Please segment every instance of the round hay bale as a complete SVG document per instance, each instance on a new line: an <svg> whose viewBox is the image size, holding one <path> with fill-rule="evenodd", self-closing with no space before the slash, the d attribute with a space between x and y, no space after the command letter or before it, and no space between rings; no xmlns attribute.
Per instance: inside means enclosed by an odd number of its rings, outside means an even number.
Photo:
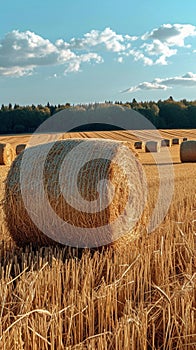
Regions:
<svg viewBox="0 0 196 350"><path fill-rule="evenodd" d="M141 141L136 141L134 144L134 148L137 149L143 149L143 142Z"/></svg>
<svg viewBox="0 0 196 350"><path fill-rule="evenodd" d="M187 141L189 139L187 137L183 137L183 141Z"/></svg>
<svg viewBox="0 0 196 350"><path fill-rule="evenodd" d="M11 165L11 164L15 157L15 153L13 147L8 143L4 144L6 143L0 143L0 165L9 165L7 166Z"/></svg>
<svg viewBox="0 0 196 350"><path fill-rule="evenodd" d="M181 143L180 148L180 156L181 162L196 162L196 140L188 140L190 141L185 141Z"/></svg>
<svg viewBox="0 0 196 350"><path fill-rule="evenodd" d="M180 143L180 142L179 138L173 138L172 141L172 145L179 145Z"/></svg>
<svg viewBox="0 0 196 350"><path fill-rule="evenodd" d="M162 140L161 141L161 147L170 147L171 145L171 140L169 139L164 139Z"/></svg>
<svg viewBox="0 0 196 350"><path fill-rule="evenodd" d="M4 209L7 225L11 235L19 247L30 243L34 246L60 243L65 245L81 247L96 247L109 244L131 230L136 224L142 212L145 203L146 187L145 176L140 163L128 143L101 139L68 139L27 148L15 159L9 172L6 182ZM121 223L115 227L114 223L121 219ZM102 181L108 181L106 185L102 186ZM92 209L96 206L99 210ZM81 197L77 198L78 192ZM108 183L112 185L112 190Z"/></svg>
<svg viewBox="0 0 196 350"><path fill-rule="evenodd" d="M159 142L155 141L147 141L145 145L145 150L146 154L148 152L160 152L160 146Z"/></svg>
<svg viewBox="0 0 196 350"><path fill-rule="evenodd" d="M16 147L16 155L18 155L26 148L26 144L18 144Z"/></svg>

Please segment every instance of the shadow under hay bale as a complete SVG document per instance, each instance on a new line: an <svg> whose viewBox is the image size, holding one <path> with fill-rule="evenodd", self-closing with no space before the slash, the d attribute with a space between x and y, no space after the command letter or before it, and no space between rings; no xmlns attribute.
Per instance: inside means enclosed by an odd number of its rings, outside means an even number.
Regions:
<svg viewBox="0 0 196 350"><path fill-rule="evenodd" d="M22 246L30 243L34 246L41 245L53 245L59 243L66 245L91 248L109 244L120 237L119 231L126 233L134 227L142 212L145 201L145 178L140 164L135 156L134 151L130 152L131 146L124 142L96 139L70 139L58 141L54 144L44 144L28 148L17 157L10 168L6 182L4 209L7 225L10 233L17 245ZM87 207L75 208L71 201L79 194ZM125 213L127 213L121 226L115 227L110 225ZM113 196L111 202L111 190L108 186L100 187L101 182L105 180L112 184ZM96 200L100 211L87 210ZM71 161L67 167L63 165L67 157L70 157L71 152L77 152L72 154ZM23 181L21 186L21 171L23 163L26 164ZM89 233L78 236L78 230L87 229ZM103 196L109 204L102 208ZM119 164L126 165L127 173L120 168ZM30 210L26 205L24 194L30 204ZM108 227L108 229L101 231L102 227ZM77 184L72 180L77 178ZM39 184L39 176L41 176L41 181ZM37 223L37 216L40 217ZM61 174L63 168L63 178ZM78 244L74 245L75 240ZM61 224L59 228L59 219Z"/></svg>
<svg viewBox="0 0 196 350"><path fill-rule="evenodd" d="M180 143L180 139L178 138L173 138L172 141L172 145L179 145Z"/></svg>
<svg viewBox="0 0 196 350"><path fill-rule="evenodd" d="M160 143L156 141L147 141L145 145L145 151L146 153L151 152L160 152Z"/></svg>
<svg viewBox="0 0 196 350"><path fill-rule="evenodd" d="M13 147L8 143L0 143L0 165L11 165L11 164L15 158L15 153Z"/></svg>
<svg viewBox="0 0 196 350"><path fill-rule="evenodd" d="M196 162L196 140L188 140L190 141L185 141L181 143L180 148L180 156L181 162Z"/></svg>
<svg viewBox="0 0 196 350"><path fill-rule="evenodd" d="M170 147L171 145L171 140L169 139L163 139L161 142L161 147Z"/></svg>
<svg viewBox="0 0 196 350"><path fill-rule="evenodd" d="M10 242L2 241L0 243L0 263L2 268L3 268L0 272L0 278L2 278L2 272L7 266L11 266L10 275L14 278L23 270L25 265L27 270L38 271L42 265L46 263L52 266L54 259L60 261L64 263L69 260L76 259L81 259L83 254L89 254L92 258L95 253L102 253L101 248L100 251L93 249L81 249L70 247L65 246L58 244L54 245L40 246L41 245L33 246L32 244L28 244L24 246L19 246L15 245L13 241ZM108 248L102 251L105 252L110 248L106 247Z"/></svg>
<svg viewBox="0 0 196 350"><path fill-rule="evenodd" d="M18 144L16 147L16 155L18 155L26 148L26 144Z"/></svg>

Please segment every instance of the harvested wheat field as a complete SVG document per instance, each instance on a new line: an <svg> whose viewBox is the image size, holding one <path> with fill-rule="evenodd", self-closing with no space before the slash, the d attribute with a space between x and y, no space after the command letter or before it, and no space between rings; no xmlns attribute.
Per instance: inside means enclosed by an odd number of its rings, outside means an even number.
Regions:
<svg viewBox="0 0 196 350"><path fill-rule="evenodd" d="M58 245L48 245L17 247L10 235L5 220L3 209L4 202L1 203L0 220L1 226L0 259L0 349L29 350L44 349L48 350L65 349L132 350L181 349L192 350L196 348L196 193L196 163L180 162L180 144L169 147L161 147L160 152L156 153L159 157L159 166L163 171L163 184L167 179L170 170L165 153L170 151L173 162L174 176L174 193L165 218L153 232L147 234L147 226L157 200L160 182L156 164L151 153L145 153L144 149L137 150L147 179L148 187L148 200L142 216L131 234L104 248L79 250ZM114 131L116 132L78 133L69 133L62 138L84 137L89 138L96 137L130 141L133 146L137 139L126 131ZM187 137L189 141L196 139L196 130L160 130L164 139L170 139ZM0 136L0 143L10 143L14 148L18 144L28 144L29 135ZM10 167L3 164L0 168L0 195L2 202L5 195L5 180ZM150 133L142 132L147 141L151 137ZM52 136L48 135L48 143Z"/></svg>

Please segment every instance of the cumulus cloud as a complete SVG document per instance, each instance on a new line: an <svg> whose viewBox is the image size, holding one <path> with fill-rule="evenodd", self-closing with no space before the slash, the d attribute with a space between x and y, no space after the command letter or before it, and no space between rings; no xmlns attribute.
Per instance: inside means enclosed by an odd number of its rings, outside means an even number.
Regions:
<svg viewBox="0 0 196 350"><path fill-rule="evenodd" d="M191 38L196 36L196 26L191 25L187 24L184 25L180 24L163 24L161 27L153 29L151 32L147 32L139 38L137 36L137 41L134 47L132 44L131 49L122 51L122 55L127 56L132 56L134 59L134 61L141 61L145 66L160 65L167 65L170 57L177 55L179 49L191 49L191 44L185 45L185 39ZM192 51L195 52L195 50Z"/></svg>
<svg viewBox="0 0 196 350"><path fill-rule="evenodd" d="M81 64L94 62L99 64L104 60L96 53L91 52L87 53L83 53L79 55L71 50L68 44L62 40L59 40L54 44L38 35L30 31L20 32L17 29L5 35L3 40L0 41L0 76L19 76L31 75L36 67L56 65L65 65L65 73L70 72L76 72L80 70Z"/></svg>
<svg viewBox="0 0 196 350"><path fill-rule="evenodd" d="M73 38L67 42L61 38L57 40L53 43L49 40L42 37L30 31L21 32L16 30L6 34L4 38L0 40L0 76L20 76L31 75L38 67L47 66L62 66L62 70L66 74L81 71L83 64L98 64L104 62L104 53L110 52L114 60L121 64L126 58L135 61L140 61L144 66L163 65L167 65L170 57L175 56L181 47L195 54L196 50L189 45L184 44L186 39L196 36L196 27L189 24L163 24L162 26L144 34L140 37L128 34L119 34L110 28L106 28L102 31L94 29L85 34L80 38Z"/></svg>
<svg viewBox="0 0 196 350"><path fill-rule="evenodd" d="M151 82L143 82L137 85L138 86L133 86L121 92L128 92L130 93L135 92L141 90L167 90L175 86L192 87L196 87L196 74L192 73L193 72L188 72L182 76L178 76L166 78L165 79L157 78L155 79Z"/></svg>
<svg viewBox="0 0 196 350"><path fill-rule="evenodd" d="M36 66L46 65L50 65L57 61L58 57L57 51L54 45L50 41L39 36L29 31L23 32L22 33L16 30L15 30L7 34L6 35L3 40L0 41L0 74L7 76L21 76L31 74L33 70Z"/></svg>
<svg viewBox="0 0 196 350"><path fill-rule="evenodd" d="M150 32L145 33L141 38L145 43L141 45L141 49L143 49L145 54L151 56L155 56L154 63L155 64L165 65L168 64L167 58L168 58L177 54L179 48L185 48L190 49L192 45L185 45L185 39L196 36L196 26L188 24L164 24L160 27L154 29Z"/></svg>
<svg viewBox="0 0 196 350"><path fill-rule="evenodd" d="M137 39L137 37L128 35L124 35L118 34L114 31L109 28L105 28L102 32L97 30L93 30L88 33L84 34L83 38L79 39L75 38L72 38L68 46L72 49L79 49L79 50L83 49L102 48L100 47L106 48L106 50L114 52L119 52L124 51L131 46L130 41L138 40Z"/></svg>
<svg viewBox="0 0 196 350"><path fill-rule="evenodd" d="M153 29L151 32L147 32L142 36L142 40L146 40L150 39L154 40L158 40L161 42L166 43L170 46L185 46L185 42L184 44L185 39L191 36L196 36L196 27L192 25L188 24L164 24L158 28Z"/></svg>
<svg viewBox="0 0 196 350"><path fill-rule="evenodd" d="M72 59L67 61L67 66L64 71L65 74L73 72L77 72L80 71L81 64L84 63L89 63L94 61L94 63L102 63L103 61L103 59L98 54L94 53L89 53L85 54L81 54L83 55L73 57Z"/></svg>
<svg viewBox="0 0 196 350"><path fill-rule="evenodd" d="M150 44L146 43L142 45L142 47L148 55L153 56L158 56L160 57L156 59L154 63L156 64L167 65L167 58L177 54L177 49L172 49L165 43L163 43L156 39Z"/></svg>
<svg viewBox="0 0 196 350"><path fill-rule="evenodd" d="M93 62L97 64L103 62L103 57L98 53L103 50L117 54L125 51L131 47L131 42L137 40L137 36L124 35L118 34L109 28L106 28L102 31L92 30L81 38L72 38L69 42L59 39L54 43L53 43L30 31L20 32L18 30L14 30L6 35L0 42L0 75L7 76L22 76L32 74L36 67L54 65L65 65L64 71L66 75L69 72L77 72L81 70L81 65L85 63L89 64ZM121 58L117 62L122 63Z"/></svg>
<svg viewBox="0 0 196 350"><path fill-rule="evenodd" d="M129 49L128 56L132 55L133 56L135 61L139 61L139 60L143 62L145 66L149 66L153 65L153 60L150 58L146 56L141 52L134 49L130 50Z"/></svg>

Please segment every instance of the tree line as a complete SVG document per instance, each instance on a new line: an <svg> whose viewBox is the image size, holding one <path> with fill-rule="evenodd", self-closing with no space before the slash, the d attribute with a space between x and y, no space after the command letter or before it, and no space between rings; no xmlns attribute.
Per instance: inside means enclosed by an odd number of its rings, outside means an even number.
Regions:
<svg viewBox="0 0 196 350"><path fill-rule="evenodd" d="M138 102L135 98L131 101L124 102L120 101L105 101L105 105L121 105L130 109L134 109L143 115L154 124L155 128L166 129L189 129L193 128L196 129L196 101L188 101L185 99L179 101L175 101L171 96L166 100L159 100L158 102L152 101L142 101ZM53 105L48 102L46 105L40 105L22 106L15 104L13 107L12 104L6 105L2 104L0 111L0 134L21 133L30 133L35 131L39 125L45 121L48 118L58 112L66 108L73 108L74 106L69 103ZM87 105L77 105L80 107L90 108L92 104Z"/></svg>
<svg viewBox="0 0 196 350"><path fill-rule="evenodd" d="M0 110L0 134L21 133L30 133L35 131L44 121L55 113L56 113L63 109L71 107L69 103L63 105L57 104L59 105L52 105L48 103L44 106L40 104L36 106L33 104L30 106L22 106L15 104L13 107L11 103L6 107L3 103Z"/></svg>

